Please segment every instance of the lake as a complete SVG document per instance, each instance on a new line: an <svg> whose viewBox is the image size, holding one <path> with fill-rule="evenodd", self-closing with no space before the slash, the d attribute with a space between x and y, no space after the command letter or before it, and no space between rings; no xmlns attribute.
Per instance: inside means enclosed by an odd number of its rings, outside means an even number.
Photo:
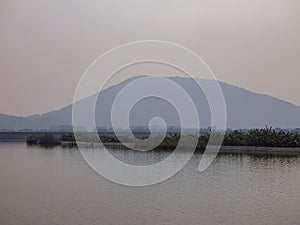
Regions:
<svg viewBox="0 0 300 225"><path fill-rule="evenodd" d="M63 149L59 147L48 150L37 147L28 147L23 143L0 143L0 225L50 225L54 224L65 225L120 224L141 225L168 224L172 225L193 224L228 224L232 225L253 224L300 224L300 156L294 156L235 155L227 154L219 155L211 166L201 174L198 170L198 165L202 154L195 154L188 164L177 174L166 181L155 185L144 187L127 187L113 183L101 177L92 170L83 159L79 151L75 149ZM139 164L156 162L168 156L169 152L138 152L114 149L113 153L118 159Z"/></svg>

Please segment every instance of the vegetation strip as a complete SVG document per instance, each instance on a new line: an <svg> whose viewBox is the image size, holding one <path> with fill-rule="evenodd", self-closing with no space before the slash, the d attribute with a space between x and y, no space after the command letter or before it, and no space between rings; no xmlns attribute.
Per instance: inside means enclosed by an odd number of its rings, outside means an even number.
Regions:
<svg viewBox="0 0 300 225"><path fill-rule="evenodd" d="M290 148L300 148L300 134L281 131L276 131L271 128L265 128L263 129L253 129L246 133L236 131L224 135L223 146L248 146L267 147ZM52 147L60 145L64 147L73 147L77 146L75 138L73 133L65 134L58 138L50 133L46 133L41 135L32 135L28 136L26 141L28 145L39 145L45 147ZM190 140L197 141L196 150L204 150L207 144L211 134L201 135L202 136L190 135L184 135L185 142L188 146ZM178 134L175 134L166 136L156 149L175 149L181 136ZM124 146L116 136L99 136L103 144L108 146L112 146L117 143L122 146ZM78 141L90 143L95 143L99 142L99 139L93 135L86 133L79 134ZM214 134L212 140L217 140L222 137L221 133L219 134ZM131 143L130 137L124 137L127 143ZM148 137L141 137L141 148L143 141Z"/></svg>

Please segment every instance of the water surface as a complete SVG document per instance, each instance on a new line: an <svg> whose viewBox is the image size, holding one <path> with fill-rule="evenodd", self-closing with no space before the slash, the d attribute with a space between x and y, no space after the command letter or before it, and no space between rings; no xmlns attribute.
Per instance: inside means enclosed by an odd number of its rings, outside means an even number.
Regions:
<svg viewBox="0 0 300 225"><path fill-rule="evenodd" d="M78 150L63 149L59 147L51 150L42 149L38 147L28 148L24 143L0 143L0 225L17 225L21 224L36 225L48 225L57 224L61 225L118 224L138 225L143 224L168 224L172 225L193 224L228 224L232 225L249 224L300 224L300 158L296 156L285 157L279 156L220 155L211 167L200 174L197 170L201 154L195 155L184 169L168 180L156 185L145 187L125 187L106 180L91 170L82 157ZM140 165L158 161L166 157L170 153L147 153L119 150L113 150L115 155L120 159Z"/></svg>

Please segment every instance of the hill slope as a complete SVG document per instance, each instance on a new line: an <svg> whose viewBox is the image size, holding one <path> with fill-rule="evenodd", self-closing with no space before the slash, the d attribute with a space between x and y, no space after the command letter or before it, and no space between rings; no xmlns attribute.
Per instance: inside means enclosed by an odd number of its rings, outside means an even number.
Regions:
<svg viewBox="0 0 300 225"><path fill-rule="evenodd" d="M227 126L231 128L247 128L271 126L276 127L287 127L291 128L300 127L300 107L267 95L258 94L235 86L220 82L221 87L224 95L227 109ZM49 128L61 125L71 125L72 117L72 104L61 109L40 115L36 115L29 117L17 117L0 114L0 129L19 129L30 128L34 129ZM162 100L155 98L148 98L138 102L131 112L130 119L131 126L143 126L147 125L151 118L158 116L164 118L168 126L180 126L179 117L175 109L168 103ZM129 79L119 84L106 89L99 94L96 107L96 123L98 127L110 127L111 110L113 101L121 89L133 79ZM192 79L186 78L173 77L169 78L177 83L184 88L194 101L198 111L201 124L201 128L210 126L210 111L205 96ZM98 96L94 95L87 98L75 104L89 104L89 102L94 100ZM211 85L213 81L207 80L199 80L204 85Z"/></svg>

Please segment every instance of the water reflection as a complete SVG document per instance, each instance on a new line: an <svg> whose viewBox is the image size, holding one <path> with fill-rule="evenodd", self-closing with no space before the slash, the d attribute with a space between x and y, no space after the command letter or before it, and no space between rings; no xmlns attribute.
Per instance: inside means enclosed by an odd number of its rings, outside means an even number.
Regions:
<svg viewBox="0 0 300 225"><path fill-rule="evenodd" d="M195 154L187 165L177 174L165 182L153 186L138 188L120 186L106 180L91 170L82 158L79 151L75 149L63 149L59 147L49 150L37 148L29 148L24 144L18 144L0 143L0 224L10 225L27 224L36 225L66 224L64 225L90 224L191 224L299 224L300 218L299 210L300 206L300 160L298 156L262 155L235 155L227 154L219 155L211 166L201 174L198 170L198 165L202 154ZM140 152L120 150L113 150L112 153L121 160L140 165L156 162L168 156L169 152Z"/></svg>

